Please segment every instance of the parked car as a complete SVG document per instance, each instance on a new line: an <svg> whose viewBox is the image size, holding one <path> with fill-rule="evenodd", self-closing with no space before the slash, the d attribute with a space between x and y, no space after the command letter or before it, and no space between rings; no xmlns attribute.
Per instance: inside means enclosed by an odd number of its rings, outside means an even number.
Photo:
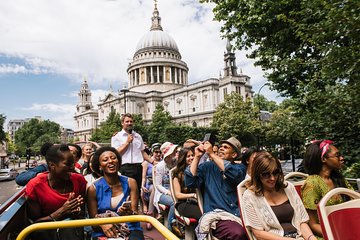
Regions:
<svg viewBox="0 0 360 240"><path fill-rule="evenodd" d="M12 180L16 178L19 174L17 170L10 168L11 169L7 168L9 169L0 169L0 180Z"/></svg>

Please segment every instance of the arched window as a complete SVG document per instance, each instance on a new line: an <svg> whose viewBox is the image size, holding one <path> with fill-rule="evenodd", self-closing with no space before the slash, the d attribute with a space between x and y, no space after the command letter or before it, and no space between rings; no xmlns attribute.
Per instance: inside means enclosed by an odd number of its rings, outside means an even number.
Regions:
<svg viewBox="0 0 360 240"><path fill-rule="evenodd" d="M192 124L193 127L197 127L197 123L194 121Z"/></svg>

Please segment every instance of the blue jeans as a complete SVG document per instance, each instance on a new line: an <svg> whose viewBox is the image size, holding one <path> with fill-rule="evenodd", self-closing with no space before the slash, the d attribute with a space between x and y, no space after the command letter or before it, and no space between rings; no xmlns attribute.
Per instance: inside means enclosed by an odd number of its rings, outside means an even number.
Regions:
<svg viewBox="0 0 360 240"><path fill-rule="evenodd" d="M175 220L174 202L171 196L169 195L163 194L160 196L159 203L160 203L170 207L168 215L168 228L171 232L172 230L172 221Z"/></svg>

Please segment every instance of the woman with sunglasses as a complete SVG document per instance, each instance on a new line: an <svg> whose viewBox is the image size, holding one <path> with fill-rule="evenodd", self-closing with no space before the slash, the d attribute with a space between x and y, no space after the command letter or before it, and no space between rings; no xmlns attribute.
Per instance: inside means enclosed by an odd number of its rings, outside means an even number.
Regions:
<svg viewBox="0 0 360 240"><path fill-rule="evenodd" d="M315 140L309 145L305 153L303 163L305 171L310 175L306 180L302 188L303 203L309 215L310 219L309 224L312 230L320 240L323 236L317 213L317 205L325 194L334 188L339 187L351 188L351 187L340 172L340 170L344 164L344 158L340 153L337 147L333 146L334 142L330 140L320 140L322 141ZM340 203L347 199L339 196L334 197L329 200L328 204L332 205Z"/></svg>
<svg viewBox="0 0 360 240"><path fill-rule="evenodd" d="M243 216L244 222L247 228L250 228L256 239L297 239L314 240L316 239L307 223L309 219L308 215L294 186L289 182L284 182L284 176L281 167L280 161L267 152L262 152L257 154L252 165L251 174L252 178L246 183L247 189L244 193L241 201L242 209L244 209Z"/></svg>

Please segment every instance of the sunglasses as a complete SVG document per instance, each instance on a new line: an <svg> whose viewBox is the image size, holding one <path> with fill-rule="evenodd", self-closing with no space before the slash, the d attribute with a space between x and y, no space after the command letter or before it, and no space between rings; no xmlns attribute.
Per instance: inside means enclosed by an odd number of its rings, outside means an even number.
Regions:
<svg viewBox="0 0 360 240"><path fill-rule="evenodd" d="M260 174L261 177L265 179L269 179L271 176L278 177L280 175L281 171L280 169L277 169L272 172L265 172Z"/></svg>
<svg viewBox="0 0 360 240"><path fill-rule="evenodd" d="M154 153L161 153L161 151L154 151Z"/></svg>

